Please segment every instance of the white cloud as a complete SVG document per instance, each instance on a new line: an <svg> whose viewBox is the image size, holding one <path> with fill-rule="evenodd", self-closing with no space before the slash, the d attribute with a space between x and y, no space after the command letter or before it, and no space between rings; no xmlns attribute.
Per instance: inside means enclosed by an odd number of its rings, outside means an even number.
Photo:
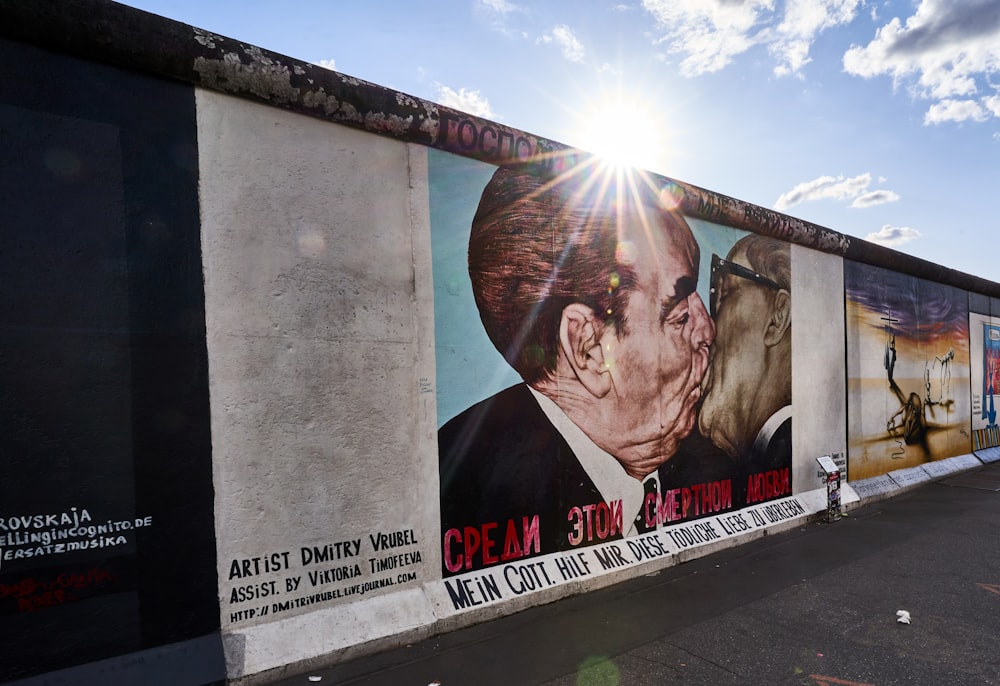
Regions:
<svg viewBox="0 0 1000 686"><path fill-rule="evenodd" d="M756 33L759 25L773 9L773 0L746 0L742 2L731 0L643 0L643 7L652 14L663 34L657 42L667 45L667 52L684 55L680 66L681 74L691 77L702 73L719 71L730 63L735 56L744 52L759 42Z"/></svg>
<svg viewBox="0 0 1000 686"><path fill-rule="evenodd" d="M791 39L773 45L770 51L778 56L779 63L773 70L776 76L784 76L796 74L801 76L801 69L807 64L812 61L809 55L810 41L802 39Z"/></svg>
<svg viewBox="0 0 1000 686"><path fill-rule="evenodd" d="M737 56L757 45L765 45L777 62L773 72L779 76L797 74L810 62L809 51L817 35L827 29L852 22L865 0L785 0L782 4L772 0L643 0L643 6L655 19L661 35L657 42L665 45L668 53L682 55L681 72L686 76L718 71L725 67Z"/></svg>
<svg viewBox="0 0 1000 686"><path fill-rule="evenodd" d="M775 210L782 211L804 202L830 198L840 200L859 197L866 192L871 181L871 173L865 173L852 178L825 176L799 184L791 190L781 195L775 203Z"/></svg>
<svg viewBox="0 0 1000 686"><path fill-rule="evenodd" d="M914 97L932 101L924 118L925 125L1000 118L1000 96L976 97L1000 72L1000 2L996 0L914 0L915 9L907 19L879 20L879 7L861 0L642 0L642 7L652 15L659 33L655 43L664 46L666 54L657 56L662 61L669 55L681 55L680 74L689 77L720 71L740 55L757 46L764 46L775 60L774 75L803 77L803 71L812 60L810 51L819 33L854 22L862 8L868 5L873 23L883 22L867 45L854 45L845 52L842 65L847 73L867 78L883 75L891 77L894 87L907 86Z"/></svg>
<svg viewBox="0 0 1000 686"><path fill-rule="evenodd" d="M980 122L985 121L988 117L988 111L974 100L961 100L945 99L931 105L925 115L924 124L938 124L949 121L958 122L969 120Z"/></svg>
<svg viewBox="0 0 1000 686"><path fill-rule="evenodd" d="M314 62L312 64L331 70L336 70L335 59L324 59Z"/></svg>
<svg viewBox="0 0 1000 686"><path fill-rule="evenodd" d="M873 190L861 194L856 197L849 207L856 208L865 208L882 204L899 201L901 197L896 192L889 190Z"/></svg>
<svg viewBox="0 0 1000 686"><path fill-rule="evenodd" d="M524 7L513 3L508 0L474 0L473 10L475 15L494 30L504 35L513 36L517 32L508 24L516 13L520 14L526 11Z"/></svg>
<svg viewBox="0 0 1000 686"><path fill-rule="evenodd" d="M888 247L897 247L913 240L921 235L920 232L909 227L896 227L886 224L879 231L868 234L865 238L869 241Z"/></svg>
<svg viewBox="0 0 1000 686"><path fill-rule="evenodd" d="M538 41L542 43L554 43L559 46L564 57L571 62L583 63L585 55L585 50L583 45L575 36L570 28L564 25L558 25L553 28L551 32L542 36Z"/></svg>
<svg viewBox="0 0 1000 686"><path fill-rule="evenodd" d="M990 112L992 116L1000 118L1000 95L994 95L982 99L982 103L983 107Z"/></svg>
<svg viewBox="0 0 1000 686"><path fill-rule="evenodd" d="M811 61L809 50L816 36L824 30L853 21L863 0L786 0L783 19L775 29L773 41L769 46L769 50L779 61L773 72L778 76L800 73L801 69Z"/></svg>
<svg viewBox="0 0 1000 686"><path fill-rule="evenodd" d="M824 176L799 184L778 198L774 206L777 211L785 211L794 206L806 202L828 199L843 201L851 200L850 208L862 209L882 204L899 201L901 197L898 193L887 189L869 189L872 179L870 172L848 178L841 176ZM880 175L877 183L883 183L887 180Z"/></svg>
<svg viewBox="0 0 1000 686"><path fill-rule="evenodd" d="M499 14L507 14L520 8L506 0L479 0L479 5Z"/></svg>
<svg viewBox="0 0 1000 686"><path fill-rule="evenodd" d="M785 12L781 22L777 28L778 32L787 35L811 37L828 28L853 21L859 6L863 4L862 0L787 0L785 4Z"/></svg>
<svg viewBox="0 0 1000 686"><path fill-rule="evenodd" d="M882 75L891 76L895 87L905 83L915 97L936 101L925 117L925 124L972 119L981 122L993 108L984 102L975 107L971 97L978 93L981 83L987 83L990 76L1000 73L1000 4L995 0L922 0L913 15L903 21L896 17L878 29L873 40L864 46L852 46L844 55L843 61L845 72L866 78Z"/></svg>
<svg viewBox="0 0 1000 686"><path fill-rule="evenodd" d="M879 19L880 13L890 6L859 0L642 0L642 5L655 21L657 36L655 44L663 46L665 56L680 55L680 74L689 77L720 71L740 55L756 47L765 47L775 60L773 71L776 76L801 75L812 60L810 52L818 36L826 30L853 23L866 6L873 23L882 24L867 44L851 46L844 54L843 65L847 73L867 78L883 75L891 77L894 87L907 86L915 97L930 100L933 106L925 118L926 125L952 121L983 121L991 117L1000 118L1000 103L977 96L1000 71L1000 2L996 0L913 0L911 17ZM978 109L967 103L960 108L947 100L978 102Z"/></svg>
<svg viewBox="0 0 1000 686"><path fill-rule="evenodd" d="M461 87L457 92L446 85L438 85L438 102L443 105L484 118L492 119L497 117L490 107L488 99L477 90L469 90Z"/></svg>

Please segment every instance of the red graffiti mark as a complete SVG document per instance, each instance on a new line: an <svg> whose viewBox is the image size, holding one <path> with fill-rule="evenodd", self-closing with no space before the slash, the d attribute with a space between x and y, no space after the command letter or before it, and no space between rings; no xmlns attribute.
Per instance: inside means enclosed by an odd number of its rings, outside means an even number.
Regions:
<svg viewBox="0 0 1000 686"><path fill-rule="evenodd" d="M27 578L13 584L0 584L0 598L10 596L23 597L41 592L65 589L79 589L117 579L107 570L95 567L83 573L72 573L68 572L60 574L50 581L42 581L32 578Z"/></svg>
<svg viewBox="0 0 1000 686"><path fill-rule="evenodd" d="M34 594L37 588L37 582L33 579L28 578L14 584L6 584L0 583L0 598L4 598L9 596L22 597Z"/></svg>
<svg viewBox="0 0 1000 686"><path fill-rule="evenodd" d="M117 581L116 577L107 570L95 567L85 572L65 572L48 580L41 580L29 577L15 583L9 584L0 583L0 599L8 597L16 598L19 612L31 612L77 599L71 591L98 585L103 583Z"/></svg>
<svg viewBox="0 0 1000 686"><path fill-rule="evenodd" d="M1000 584L991 584L977 583L976 585L983 589L987 591L995 594L1000 595Z"/></svg>
<svg viewBox="0 0 1000 686"><path fill-rule="evenodd" d="M70 601L75 600L74 596L70 593L61 589L51 591L46 591L31 596L18 598L17 603L19 612L32 612L54 606L63 604Z"/></svg>
<svg viewBox="0 0 1000 686"><path fill-rule="evenodd" d="M816 681L817 686L831 686L835 685L842 686L876 686L873 684L844 680L832 677L813 674L809 676Z"/></svg>

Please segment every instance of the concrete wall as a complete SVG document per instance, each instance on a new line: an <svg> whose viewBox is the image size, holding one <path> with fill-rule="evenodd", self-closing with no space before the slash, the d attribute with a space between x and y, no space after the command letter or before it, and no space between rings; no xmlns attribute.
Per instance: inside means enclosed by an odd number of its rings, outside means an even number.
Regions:
<svg viewBox="0 0 1000 686"><path fill-rule="evenodd" d="M436 575L437 494L434 444L433 360L425 149L204 90L197 91L202 235L205 267L207 337L209 354L220 603L231 676L253 673L427 624L434 618L420 587ZM341 598L351 588L387 579L395 585ZM374 573L372 565L401 554L407 563ZM296 604L319 597L316 604Z"/></svg>
<svg viewBox="0 0 1000 686"><path fill-rule="evenodd" d="M643 574L804 522L826 507L816 457L829 455L844 471L843 501L851 506L1000 456L993 406L1000 335L1000 286L664 177L647 178L658 191L633 204L610 203L594 190L607 171L582 151L219 36L99 0L67 0L57 13L11 0L0 4L0 108L0 225L5 226L0 365L0 456L0 636L11 657L0 668L1 683L252 683L396 645ZM525 295L532 270L564 289L604 273L600 287L559 302L525 300L532 315L507 324L519 336L552 312L552 333L510 347L484 326L498 307ZM588 214L598 252L581 259L577 277L560 277L584 247L566 210ZM767 453L752 448L765 420L775 432ZM533 216L538 252L518 263ZM532 377L522 364L537 352L551 374ZM482 284L492 279L501 297L487 307ZM493 249L500 257L495 273L478 266ZM635 479L620 466L644 459ZM647 497L641 485L652 477L658 491Z"/></svg>

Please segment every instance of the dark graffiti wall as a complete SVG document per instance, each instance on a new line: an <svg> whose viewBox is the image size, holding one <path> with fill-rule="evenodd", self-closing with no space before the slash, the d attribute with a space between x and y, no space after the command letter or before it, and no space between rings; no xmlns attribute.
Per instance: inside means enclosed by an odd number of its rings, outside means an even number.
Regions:
<svg viewBox="0 0 1000 686"><path fill-rule="evenodd" d="M196 147L193 88L130 73L0 40L0 275L0 427L0 643L4 645L0 682L206 635L218 629L207 379L197 197Z"/></svg>

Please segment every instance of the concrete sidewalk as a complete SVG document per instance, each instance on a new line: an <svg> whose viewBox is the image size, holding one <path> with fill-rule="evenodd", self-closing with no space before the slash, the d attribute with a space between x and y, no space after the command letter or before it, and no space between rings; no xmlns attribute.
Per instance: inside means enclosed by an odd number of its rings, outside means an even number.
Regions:
<svg viewBox="0 0 1000 686"><path fill-rule="evenodd" d="M309 685L308 676L322 676L322 685L421 686L440 681L441 686L502 686L804 684L812 686L866 684L1000 685L1000 462L853 511L839 523L811 524L589 594L575 597L438 637L414 645L275 682L283 686ZM912 624L897 623L896 611L909 610Z"/></svg>

